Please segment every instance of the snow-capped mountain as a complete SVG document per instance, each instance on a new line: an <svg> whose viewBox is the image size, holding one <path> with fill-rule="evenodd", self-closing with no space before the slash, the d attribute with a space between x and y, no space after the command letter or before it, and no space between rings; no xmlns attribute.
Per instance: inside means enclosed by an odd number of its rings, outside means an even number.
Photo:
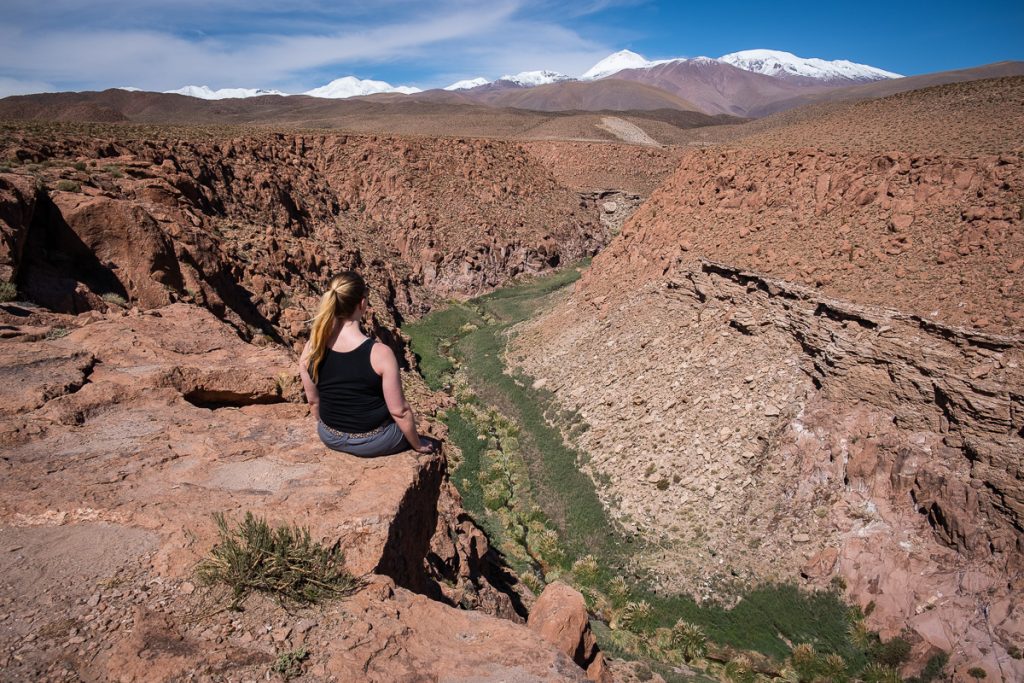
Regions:
<svg viewBox="0 0 1024 683"><path fill-rule="evenodd" d="M719 60L747 71L783 78L808 78L823 81L852 81L859 82L898 78L902 75L846 60L835 60L831 61L815 58L802 58L785 51L762 49L755 49L736 52L724 55Z"/></svg>
<svg viewBox="0 0 1024 683"><path fill-rule="evenodd" d="M481 77L471 79L461 80L451 84L443 88L445 90L452 91L469 89L489 84L491 82Z"/></svg>
<svg viewBox="0 0 1024 683"><path fill-rule="evenodd" d="M755 49L731 53L718 58L701 57L649 60L637 53L626 49L612 54L600 61L580 76L580 80L594 80L607 77L627 69L647 69L667 63L687 61L709 63L715 60L748 71L787 80L802 79L836 83L849 82L863 82L903 77L899 74L845 60L830 61L816 58L802 58L788 52L763 49Z"/></svg>
<svg viewBox="0 0 1024 683"><path fill-rule="evenodd" d="M648 68L675 60L648 60L637 53L627 50L621 50L610 55L600 61L580 76L580 80L596 80L613 74L626 69Z"/></svg>
<svg viewBox="0 0 1024 683"><path fill-rule="evenodd" d="M361 79L351 76L346 76L332 81L326 85L306 91L302 94L314 97L338 99L382 93L394 93L411 94L421 92L419 88L408 86L393 86L387 82L365 79Z"/></svg>
<svg viewBox="0 0 1024 683"><path fill-rule="evenodd" d="M214 100L234 98L245 98L269 95L287 95L287 93L275 90L239 88L226 88L214 90L205 85L200 86L188 85L177 89L162 92L169 94L177 94L209 100Z"/></svg>
<svg viewBox="0 0 1024 683"><path fill-rule="evenodd" d="M498 81L508 82L523 87L531 87L563 81L575 80L574 78L557 72L545 70L538 71L526 71L513 75L504 75Z"/></svg>

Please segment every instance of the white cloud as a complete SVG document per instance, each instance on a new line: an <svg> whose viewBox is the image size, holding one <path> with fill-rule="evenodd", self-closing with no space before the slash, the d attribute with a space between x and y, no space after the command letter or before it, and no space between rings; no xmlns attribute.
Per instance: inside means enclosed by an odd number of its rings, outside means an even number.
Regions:
<svg viewBox="0 0 1024 683"><path fill-rule="evenodd" d="M494 78L501 74L544 68L577 75L608 54L612 48L586 39L546 16L564 14L565 8L536 0L502 0L487 4L462 0L445 0L429 3L395 0L371 3L379 16L368 16L367 3L302 0L282 11L279 3L268 0L181 0L173 5L145 1L95 0L87 16L78 1L51 0L45 13L35 3L13 0L12 21L0 28L0 76L13 83L34 83L49 89L101 89L126 83L148 90L166 90L203 82L213 87L273 88L297 93L345 75L368 77L375 66L397 71L407 64L417 78L390 77L390 81L430 88L450 83L443 74L470 73ZM181 22L196 22L196 16L224 23L220 31L201 31ZM152 27L164 20L174 33ZM110 16L118 17L121 26L111 24ZM60 16L64 27L52 25ZM187 18L174 23L174 15Z"/></svg>
<svg viewBox="0 0 1024 683"><path fill-rule="evenodd" d="M0 98L15 95L19 95L54 91L57 89L50 83L41 81L23 80L0 76Z"/></svg>

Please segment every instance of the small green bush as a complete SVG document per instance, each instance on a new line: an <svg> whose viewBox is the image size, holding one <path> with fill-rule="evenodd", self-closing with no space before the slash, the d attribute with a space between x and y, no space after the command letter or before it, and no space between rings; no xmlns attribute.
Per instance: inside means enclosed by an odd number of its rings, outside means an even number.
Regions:
<svg viewBox="0 0 1024 683"><path fill-rule="evenodd" d="M944 651L930 657L919 676L909 679L910 683L931 683L935 680L944 680L943 671L948 663L949 657Z"/></svg>
<svg viewBox="0 0 1024 683"><path fill-rule="evenodd" d="M884 643L879 644L876 648L873 654L873 659L881 664L892 667L897 667L908 659L911 651L911 644L904 638L896 637Z"/></svg>
<svg viewBox="0 0 1024 683"><path fill-rule="evenodd" d="M62 338L68 335L71 331L66 328L57 326L59 327L54 327L47 331L45 338L48 340L53 340Z"/></svg>
<svg viewBox="0 0 1024 683"><path fill-rule="evenodd" d="M967 670L968 675L977 680L985 679L987 675L986 671L980 667L973 667Z"/></svg>
<svg viewBox="0 0 1024 683"><path fill-rule="evenodd" d="M80 184L76 181L64 179L59 181L56 186L57 191L70 192L79 192L81 188Z"/></svg>
<svg viewBox="0 0 1024 683"><path fill-rule="evenodd" d="M127 300L122 296L113 292L109 292L102 294L100 298L106 303L123 307L127 305Z"/></svg>
<svg viewBox="0 0 1024 683"><path fill-rule="evenodd" d="M286 681L298 677L303 673L304 663L310 655L304 647L299 649L280 653L276 659L272 668L272 671L281 675Z"/></svg>
<svg viewBox="0 0 1024 683"><path fill-rule="evenodd" d="M86 171L86 164L83 162L76 162L73 164L73 168L78 171L82 172Z"/></svg>
<svg viewBox="0 0 1024 683"><path fill-rule="evenodd" d="M204 585L224 584L232 590L231 609L238 609L245 598L253 591L263 592L284 601L312 604L327 598L347 595L358 587L358 581L343 568L343 555L338 542L329 547L314 542L307 528L282 526L272 529L265 520L247 512L243 521L235 528L230 528L223 514L214 514L220 540L196 568L197 579Z"/></svg>
<svg viewBox="0 0 1024 683"><path fill-rule="evenodd" d="M864 683L902 683L902 680L897 670L891 667L876 663L871 663L862 670L859 677Z"/></svg>
<svg viewBox="0 0 1024 683"><path fill-rule="evenodd" d="M0 302L5 302L16 301L18 294L16 284L12 282L0 281Z"/></svg>
<svg viewBox="0 0 1024 683"><path fill-rule="evenodd" d="M707 648L707 639L703 629L696 625L679 619L671 630L671 642L673 647L678 649L685 661L689 662L695 659L703 658L706 654Z"/></svg>

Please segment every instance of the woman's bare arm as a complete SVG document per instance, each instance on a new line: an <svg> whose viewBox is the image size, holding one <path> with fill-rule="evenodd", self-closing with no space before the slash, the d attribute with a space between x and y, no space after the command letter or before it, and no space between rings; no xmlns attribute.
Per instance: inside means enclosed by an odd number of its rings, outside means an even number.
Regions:
<svg viewBox="0 0 1024 683"><path fill-rule="evenodd" d="M309 373L307 364L311 349L308 341L300 356L299 365L299 370L302 383L309 406L311 414L318 422L320 418L319 413L319 394L316 385Z"/></svg>
<svg viewBox="0 0 1024 683"><path fill-rule="evenodd" d="M388 408L394 420L401 430L412 448L420 452L429 452L433 449L429 442L422 441L417 431L414 413L404 395L398 363L393 351L386 344L376 343L371 350L371 366L382 376L384 398Z"/></svg>

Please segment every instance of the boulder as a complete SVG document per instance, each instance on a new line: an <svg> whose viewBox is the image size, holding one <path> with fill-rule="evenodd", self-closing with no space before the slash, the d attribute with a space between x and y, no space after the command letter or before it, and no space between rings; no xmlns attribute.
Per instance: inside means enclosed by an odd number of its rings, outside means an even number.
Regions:
<svg viewBox="0 0 1024 683"><path fill-rule="evenodd" d="M603 654L598 649L596 640L590 628L588 611L582 594L566 584L556 580L545 588L531 610L527 625L545 640L567 655L586 672L589 680L610 683L611 677L606 668Z"/></svg>

